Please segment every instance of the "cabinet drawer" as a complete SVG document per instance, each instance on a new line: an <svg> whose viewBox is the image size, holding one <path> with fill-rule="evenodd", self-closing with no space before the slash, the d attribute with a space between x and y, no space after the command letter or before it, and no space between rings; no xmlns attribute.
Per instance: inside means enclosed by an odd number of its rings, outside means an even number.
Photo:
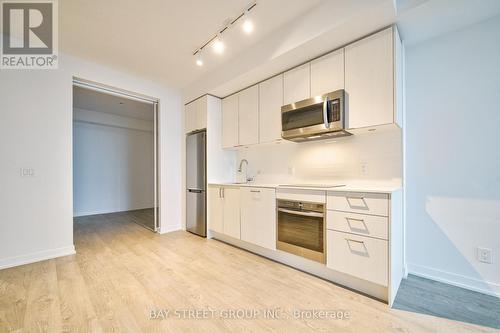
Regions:
<svg viewBox="0 0 500 333"><path fill-rule="evenodd" d="M352 213L330 210L327 214L327 228L333 230L357 234L364 236L374 237L388 240L388 217Z"/></svg>
<svg viewBox="0 0 500 333"><path fill-rule="evenodd" d="M388 241L382 240L339 232L337 231L327 230L327 267L340 272L344 273L384 286L388 286Z"/></svg>
<svg viewBox="0 0 500 333"><path fill-rule="evenodd" d="M276 193L277 199L280 199L296 201L301 201L319 203L326 203L326 192L319 190L300 189L288 188L277 188Z"/></svg>
<svg viewBox="0 0 500 333"><path fill-rule="evenodd" d="M389 210L389 194L349 192L329 192L327 198L327 209L340 211L366 214L373 215L388 216Z"/></svg>

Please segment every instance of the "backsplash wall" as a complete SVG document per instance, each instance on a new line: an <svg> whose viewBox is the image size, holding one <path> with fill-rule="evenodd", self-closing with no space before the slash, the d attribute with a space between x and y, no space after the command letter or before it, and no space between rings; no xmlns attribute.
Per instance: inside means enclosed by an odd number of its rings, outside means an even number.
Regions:
<svg viewBox="0 0 500 333"><path fill-rule="evenodd" d="M402 154L401 133L400 129L382 132L368 133L332 140L303 143L282 142L248 147L238 151L238 162L244 158L249 161L248 174L256 177L256 182L263 183L304 182L319 182L343 179L378 181L400 180L402 176Z"/></svg>

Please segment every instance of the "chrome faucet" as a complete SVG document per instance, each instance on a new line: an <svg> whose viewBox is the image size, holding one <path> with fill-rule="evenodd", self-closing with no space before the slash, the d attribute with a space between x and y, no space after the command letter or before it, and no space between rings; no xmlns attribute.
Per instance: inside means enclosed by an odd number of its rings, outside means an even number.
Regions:
<svg viewBox="0 0 500 333"><path fill-rule="evenodd" d="M245 174L245 182L248 182L253 181L253 177L248 177L248 160L244 159L243 158L240 162L238 170L239 173L241 173L243 169L243 163L246 163Z"/></svg>
<svg viewBox="0 0 500 333"><path fill-rule="evenodd" d="M238 170L238 172L242 172L242 167L244 162L246 163L247 169L248 167L248 161L246 159L242 159L240 162Z"/></svg>

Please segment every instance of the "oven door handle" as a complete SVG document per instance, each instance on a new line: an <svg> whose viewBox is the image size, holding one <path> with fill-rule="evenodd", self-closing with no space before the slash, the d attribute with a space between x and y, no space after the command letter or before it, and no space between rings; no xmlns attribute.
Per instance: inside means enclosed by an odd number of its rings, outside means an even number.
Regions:
<svg viewBox="0 0 500 333"><path fill-rule="evenodd" d="M299 211L282 208L278 208L278 211L291 214L303 216L312 217L319 217L323 218L325 214L321 213L312 211Z"/></svg>

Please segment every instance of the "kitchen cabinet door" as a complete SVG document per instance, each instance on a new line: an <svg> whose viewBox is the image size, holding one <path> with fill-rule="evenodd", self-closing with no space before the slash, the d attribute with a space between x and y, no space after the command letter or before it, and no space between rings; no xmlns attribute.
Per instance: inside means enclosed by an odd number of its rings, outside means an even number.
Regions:
<svg viewBox="0 0 500 333"><path fill-rule="evenodd" d="M238 146L238 94L234 94L222 100L222 148L232 148Z"/></svg>
<svg viewBox="0 0 500 333"><path fill-rule="evenodd" d="M389 28L345 47L345 87L348 107L347 116L347 127L351 129L393 123L394 119L394 74L393 39L393 29Z"/></svg>
<svg viewBox="0 0 500 333"><path fill-rule="evenodd" d="M185 133L193 132L196 128L196 101L190 103L185 106Z"/></svg>
<svg viewBox="0 0 500 333"><path fill-rule="evenodd" d="M310 63L307 63L284 73L284 103L285 105L300 101L306 99L310 98Z"/></svg>
<svg viewBox="0 0 500 333"><path fill-rule="evenodd" d="M274 250L276 247L276 197L274 189L258 188L240 188L241 202L241 239L247 242L266 248Z"/></svg>
<svg viewBox="0 0 500 333"><path fill-rule="evenodd" d="M272 142L277 140L281 140L281 107L283 104L283 76L282 74L265 81L259 84L259 143Z"/></svg>
<svg viewBox="0 0 500 333"><path fill-rule="evenodd" d="M224 203L223 216L224 225L223 228L225 234L234 238L240 239L240 189L231 187L222 187L222 195Z"/></svg>
<svg viewBox="0 0 500 333"><path fill-rule="evenodd" d="M221 188L219 187L209 187L208 192L208 214L209 220L208 218L209 229L219 233L224 233L224 226L223 217L224 219L223 208L224 208L223 203Z"/></svg>
<svg viewBox="0 0 500 333"><path fill-rule="evenodd" d="M344 273L384 286L388 286L388 241L341 232L331 230L327 230L327 267L340 272Z"/></svg>
<svg viewBox="0 0 500 333"><path fill-rule="evenodd" d="M340 49L315 60L311 61L311 96L316 96L335 91L340 89L344 89L344 49Z"/></svg>
<svg viewBox="0 0 500 333"><path fill-rule="evenodd" d="M196 129L200 130L202 129L206 129L207 125L207 96L203 96L196 101Z"/></svg>
<svg viewBox="0 0 500 333"><path fill-rule="evenodd" d="M258 85L255 85L240 92L238 98L238 119L239 141L239 145L249 145L258 143L259 137L259 94Z"/></svg>

